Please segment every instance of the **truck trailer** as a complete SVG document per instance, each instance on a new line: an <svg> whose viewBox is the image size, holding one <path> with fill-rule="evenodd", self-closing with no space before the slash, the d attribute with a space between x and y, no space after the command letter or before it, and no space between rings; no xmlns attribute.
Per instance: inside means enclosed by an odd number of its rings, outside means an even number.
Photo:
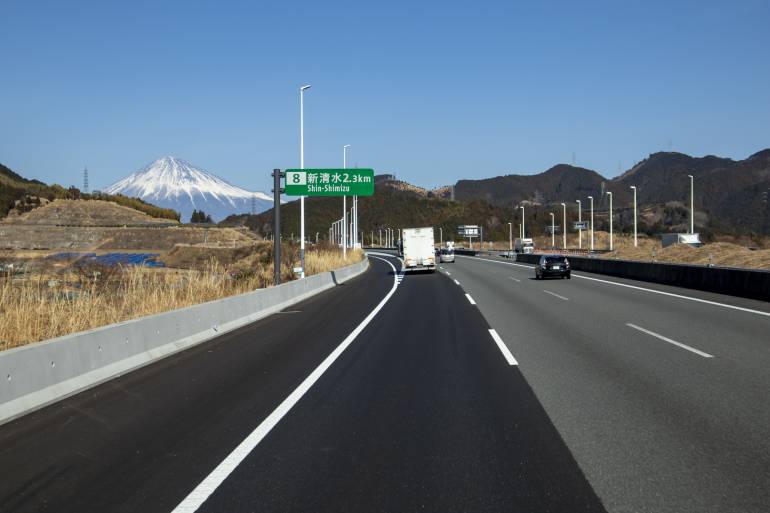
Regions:
<svg viewBox="0 0 770 513"><path fill-rule="evenodd" d="M434 238L433 227L423 227L419 228L404 228L402 231L402 237L401 246L404 263L404 268L406 271L427 270L431 272L435 271L436 265L436 257L434 247Z"/></svg>

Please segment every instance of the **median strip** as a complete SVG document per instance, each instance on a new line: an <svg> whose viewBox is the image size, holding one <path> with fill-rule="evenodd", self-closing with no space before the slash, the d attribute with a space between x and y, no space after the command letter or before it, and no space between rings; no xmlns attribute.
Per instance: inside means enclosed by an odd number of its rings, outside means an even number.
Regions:
<svg viewBox="0 0 770 513"><path fill-rule="evenodd" d="M659 339L696 354L702 357L707 358L713 358L714 356L687 345L671 339L659 334L636 325L631 323L626 323L627 326Z"/></svg>

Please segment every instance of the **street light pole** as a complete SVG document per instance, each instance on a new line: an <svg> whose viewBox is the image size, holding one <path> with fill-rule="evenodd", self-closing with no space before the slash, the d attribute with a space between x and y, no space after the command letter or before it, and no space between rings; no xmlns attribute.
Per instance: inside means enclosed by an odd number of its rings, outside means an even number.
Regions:
<svg viewBox="0 0 770 513"><path fill-rule="evenodd" d="M347 220L346 197L347 196L343 195L343 224L347 227ZM343 145L343 169L346 169L347 155L347 151L350 145ZM343 236L343 257L346 261L346 255L347 243L346 236ZM345 229L344 232L348 232Z"/></svg>
<svg viewBox="0 0 770 513"><path fill-rule="evenodd" d="M300 265L301 269L300 278L305 278L305 196L300 196L300 235L301 239L300 246ZM304 91L310 88L312 85L306 85L301 87L300 88L300 168L305 169L304 162Z"/></svg>
<svg viewBox="0 0 770 513"><path fill-rule="evenodd" d="M524 219L525 212L523 204L520 208L521 208L522 214L521 232L521 237L522 239L525 238L525 217Z"/></svg>
<svg viewBox="0 0 770 513"><path fill-rule="evenodd" d="M578 207L579 211L578 209L579 237L579 249L582 249L582 207L581 200L576 200Z"/></svg>
<svg viewBox="0 0 770 513"><path fill-rule="evenodd" d="M613 196L611 191L607 191L609 198L609 243L610 251L613 251L614 247L613 246L613 221L612 200L612 196Z"/></svg>
<svg viewBox="0 0 770 513"><path fill-rule="evenodd" d="M636 186L629 186L633 191L633 205L634 235L634 247L638 247L637 234L637 190Z"/></svg>
<svg viewBox="0 0 770 513"><path fill-rule="evenodd" d="M594 218L593 197L591 196L587 196L590 201L590 231L591 235L590 242L590 250L593 251L594 249Z"/></svg>
<svg viewBox="0 0 770 513"><path fill-rule="evenodd" d="M690 182L690 233L693 234L694 232L694 179L693 175L688 175Z"/></svg>
<svg viewBox="0 0 770 513"><path fill-rule="evenodd" d="M440 233L440 246L443 246L443 228L441 227L439 227Z"/></svg>
<svg viewBox="0 0 770 513"><path fill-rule="evenodd" d="M551 229L552 235L552 243L551 248L553 249L555 246L555 218L554 213L551 212L550 215L552 223L552 231Z"/></svg>
<svg viewBox="0 0 770 513"><path fill-rule="evenodd" d="M513 248L512 235L512 222L508 222L509 226L509 253L511 252Z"/></svg>
<svg viewBox="0 0 770 513"><path fill-rule="evenodd" d="M566 250L567 248L566 228L567 224L566 217L566 203L561 202L561 204L563 208L563 250Z"/></svg>

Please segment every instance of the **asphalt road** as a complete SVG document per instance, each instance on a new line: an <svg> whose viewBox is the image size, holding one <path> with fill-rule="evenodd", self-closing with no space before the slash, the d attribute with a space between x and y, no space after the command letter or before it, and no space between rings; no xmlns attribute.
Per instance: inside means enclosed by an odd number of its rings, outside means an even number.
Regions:
<svg viewBox="0 0 770 513"><path fill-rule="evenodd" d="M589 483L502 341L491 336L490 326L464 290L441 274L407 275L402 281L387 262L373 258L370 272L287 310L0 427L0 511L110 512L227 511L499 511L552 512L605 511Z"/></svg>
<svg viewBox="0 0 770 513"><path fill-rule="evenodd" d="M458 256L456 264L443 264L446 281L469 293L490 325L494 327L520 364L521 371L608 512L770 512L770 304L756 301L576 272L570 280L535 280L532 266Z"/></svg>
<svg viewBox="0 0 770 513"><path fill-rule="evenodd" d="M456 264L444 264L440 273L398 275L396 258L372 258L370 272L270 317L78 395L0 427L0 511L109 512L391 511L654 512L766 512L770 503L770 377L770 304L577 272L571 280L535 281L531 266L458 256Z"/></svg>

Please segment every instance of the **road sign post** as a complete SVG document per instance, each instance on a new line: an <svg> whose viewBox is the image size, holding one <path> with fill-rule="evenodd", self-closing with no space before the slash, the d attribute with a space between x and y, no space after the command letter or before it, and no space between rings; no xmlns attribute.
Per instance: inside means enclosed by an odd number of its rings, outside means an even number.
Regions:
<svg viewBox="0 0 770 513"><path fill-rule="evenodd" d="M281 280L281 238L280 215L280 196L283 191L281 188L281 178L284 176L280 169L273 169L274 187L273 186L274 199L274 234L273 238L274 252L274 283L276 286L280 284Z"/></svg>

